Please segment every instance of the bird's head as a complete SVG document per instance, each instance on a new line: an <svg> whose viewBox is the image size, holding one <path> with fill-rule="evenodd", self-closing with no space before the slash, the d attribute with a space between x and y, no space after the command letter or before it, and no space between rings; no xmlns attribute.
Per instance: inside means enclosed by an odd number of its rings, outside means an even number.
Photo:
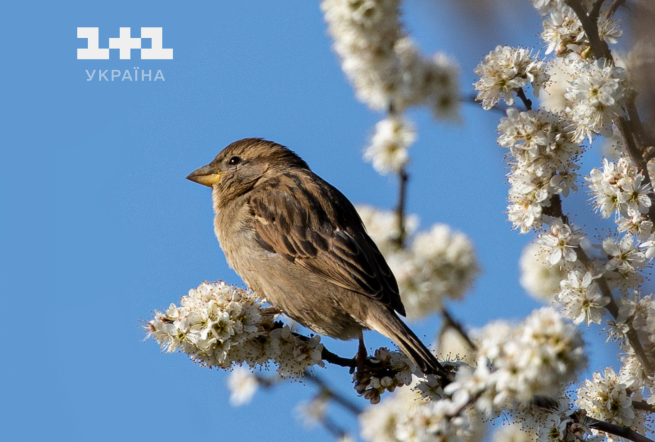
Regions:
<svg viewBox="0 0 655 442"><path fill-rule="evenodd" d="M212 188L226 195L237 196L246 192L256 185L258 181L268 173L273 173L291 168L300 168L309 169L306 163L292 151L283 146L273 142L257 138L247 138L232 143L225 148L216 156L212 162L188 174L187 179Z"/></svg>

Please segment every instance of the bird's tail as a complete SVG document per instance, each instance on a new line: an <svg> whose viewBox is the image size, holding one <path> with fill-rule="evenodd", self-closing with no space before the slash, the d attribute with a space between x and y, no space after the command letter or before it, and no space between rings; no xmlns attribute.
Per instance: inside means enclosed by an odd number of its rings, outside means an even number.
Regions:
<svg viewBox="0 0 655 442"><path fill-rule="evenodd" d="M398 346L414 363L424 374L432 374L439 375L443 377L448 374L444 367L439 363L435 355L431 352L402 320L393 311L387 311L383 318L378 319L374 327L375 330L393 340Z"/></svg>

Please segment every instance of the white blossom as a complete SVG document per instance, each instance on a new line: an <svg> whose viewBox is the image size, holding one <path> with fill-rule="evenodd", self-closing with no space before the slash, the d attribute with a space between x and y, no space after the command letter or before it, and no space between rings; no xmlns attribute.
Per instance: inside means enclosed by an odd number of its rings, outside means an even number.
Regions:
<svg viewBox="0 0 655 442"><path fill-rule="evenodd" d="M501 321L497 321L488 325L478 333L478 363L474 369L460 369L457 374L456 381L445 388L446 394L461 395L477 398L475 405L478 409L488 415L516 404L530 400L535 394L553 396L562 391L563 385L575 379L576 373L586 366L586 358L583 351L584 344L576 327L562 318L553 308L547 307L533 312L522 324L514 325Z"/></svg>
<svg viewBox="0 0 655 442"><path fill-rule="evenodd" d="M512 48L508 46L498 46L487 55L484 62L479 64L474 71L480 78L474 85L475 90L479 91L476 100L481 101L483 108L487 110L495 106L501 98L510 106L514 104L514 95L518 89L531 84L536 97L544 82L548 80L544 62L539 60L536 56L532 57L531 51L524 48Z"/></svg>
<svg viewBox="0 0 655 442"><path fill-rule="evenodd" d="M544 85L539 94L539 102L541 108L555 114L560 114L566 109L566 102L565 95L568 82L571 78L571 70L566 61L560 57L550 61L547 67L547 72L549 79Z"/></svg>
<svg viewBox="0 0 655 442"><path fill-rule="evenodd" d="M388 258L399 249L397 242L400 235L397 212L393 211L381 210L371 206L365 205L356 205L356 209L366 228L366 231L376 244L385 257ZM405 216L403 224L405 235L409 237L414 234L419 224L419 218L415 215L411 214Z"/></svg>
<svg viewBox="0 0 655 442"><path fill-rule="evenodd" d="M635 167L631 166L629 161L622 157L615 163L604 158L602 170L594 168L586 178L593 197L596 210L600 212L603 218L609 217L612 213L617 212L615 215L633 219L632 222L642 223L647 221L645 217L640 217L639 214L646 214L652 204L651 196L652 188L650 184L644 184L644 175ZM636 233L643 229L636 226Z"/></svg>
<svg viewBox="0 0 655 442"><path fill-rule="evenodd" d="M471 426L468 417L464 412L452 418L452 413L457 409L457 405L447 399L434 402L430 402L422 406L415 407L403 415L397 426L396 437L400 442L465 442L471 431Z"/></svg>
<svg viewBox="0 0 655 442"><path fill-rule="evenodd" d="M390 172L398 173L407 165L409 158L408 149L416 138L416 133L412 124L403 117L387 117L376 124L375 133L372 138L370 144L366 149L364 153L364 159L372 163L375 170L382 174Z"/></svg>
<svg viewBox="0 0 655 442"><path fill-rule="evenodd" d="M444 392L442 387L442 383L441 379L434 375L428 375L424 378L418 380L413 388L421 398L432 401L436 401L445 398Z"/></svg>
<svg viewBox="0 0 655 442"><path fill-rule="evenodd" d="M277 366L278 374L283 377L298 377L303 375L306 369L315 365L323 366L321 355L323 347L318 336L304 339L293 334L288 325L282 326L274 321L273 314L262 309L264 302L253 293L221 282L216 283L203 283L196 289L190 290L187 296L182 297L179 307L173 304L164 312L155 311L154 317L149 323L149 336L156 340L165 351L170 352L181 351L190 356L193 361L205 366L228 369L235 365L248 364L251 368L271 362Z"/></svg>
<svg viewBox="0 0 655 442"><path fill-rule="evenodd" d="M578 259L574 249L578 247L583 237L581 233L575 231L567 224L563 223L561 219L557 218L550 223L550 231L542 234L538 238L538 242L543 248L548 255L548 260L551 265L563 265L569 262L574 262Z"/></svg>
<svg viewBox="0 0 655 442"><path fill-rule="evenodd" d="M617 270L627 272L635 272L640 269L644 268L646 260L645 255L636 249L634 239L631 235L625 235L619 242L612 238L607 238L603 241L602 246L609 259L606 265L607 271Z"/></svg>
<svg viewBox="0 0 655 442"><path fill-rule="evenodd" d="M529 243L523 250L519 263L521 272L520 281L523 288L533 297L544 302L551 302L560 287L560 281L568 276L566 270L557 265L555 266L551 265L546 254L544 249L539 245L534 243Z"/></svg>
<svg viewBox="0 0 655 442"><path fill-rule="evenodd" d="M651 234L646 241L645 241L638 247L645 249L644 256L649 260L655 257L655 234Z"/></svg>
<svg viewBox="0 0 655 442"><path fill-rule="evenodd" d="M367 408L359 415L359 419L361 430L361 435L364 440L370 442L397 442L396 433L398 422L409 410L419 405L417 402L415 394L409 389L399 389L392 395L387 397L378 404Z"/></svg>
<svg viewBox="0 0 655 442"><path fill-rule="evenodd" d="M536 435L532 434L524 429L518 424L508 424L504 422L494 433L493 436L493 442L532 442L536 439Z"/></svg>
<svg viewBox="0 0 655 442"><path fill-rule="evenodd" d="M567 441L567 428L572 422L571 418L563 416L559 413L551 413L541 426L538 432L538 440L549 441Z"/></svg>
<svg viewBox="0 0 655 442"><path fill-rule="evenodd" d="M579 61L577 67L574 78L569 84L565 96L567 100L567 113L576 126L574 140L580 142L587 138L592 142L592 134L598 134L607 137L611 137L613 133L612 124L615 117L624 116L623 104L626 94L624 81L625 73L624 69L599 61L591 62Z"/></svg>
<svg viewBox="0 0 655 442"><path fill-rule="evenodd" d="M412 105L424 104L433 109L435 117L456 119L459 103L458 70L455 64L441 53L432 58L424 58L417 50L415 45L406 34L400 22L399 0L365 0L356 2L349 0L322 0L321 5L328 27L328 31L334 40L334 49L342 60L342 69L354 87L358 98L375 110L387 110L392 106L398 112Z"/></svg>
<svg viewBox="0 0 655 442"><path fill-rule="evenodd" d="M594 280L601 275L594 277L591 272L582 273L576 269L568 273L568 278L561 281L561 289L556 296L556 300L563 305L565 314L577 324L584 322L588 324L593 323L601 324L602 316L606 312L605 307L610 301L609 297L603 296L598 285Z"/></svg>
<svg viewBox="0 0 655 442"><path fill-rule="evenodd" d="M234 406L239 406L249 403L259 387L259 382L251 370L241 367L235 367L230 373L227 380L227 385L231 392L230 399L230 403Z"/></svg>
<svg viewBox="0 0 655 442"><path fill-rule="evenodd" d="M375 373L365 372L366 378L362 379L362 373L353 373L353 380L355 383L355 390L366 399L373 404L379 403L381 399L381 395L386 391L392 392L398 387L406 385L411 385L413 381L413 373L417 372L417 368L409 358L403 353L396 351L391 351L386 348L380 348L375 351L374 358L379 371L387 370L394 375L379 377Z"/></svg>
<svg viewBox="0 0 655 442"><path fill-rule="evenodd" d="M576 405L585 410L592 417L606 422L623 426L630 426L635 418L635 414L632 403L632 399L627 391L630 384L623 383L620 378L610 366L604 370L604 374L597 372L593 374L592 380L587 379L577 392L577 396Z"/></svg>
<svg viewBox="0 0 655 442"><path fill-rule="evenodd" d="M577 191L575 170L579 167L575 162L582 151L579 145L571 141L573 126L569 121L556 114L543 110L536 112L532 111L522 112L510 107L505 118L501 119L498 129L499 134L498 141L500 145L509 149L509 164L511 169L507 179L510 183L508 217L515 227L523 233L540 226L542 221L542 207L549 207L551 195L561 194L567 196L570 190Z"/></svg>
<svg viewBox="0 0 655 442"><path fill-rule="evenodd" d="M301 401L295 409L297 417L301 419L306 428L314 428L324 421L328 403L328 398L322 395L318 395L309 401Z"/></svg>
<svg viewBox="0 0 655 442"><path fill-rule="evenodd" d="M473 246L469 239L462 232L454 232L445 224L436 224L427 232L422 232L416 235L408 251L395 254L389 261L398 281L403 301L409 318L419 318L441 310L444 296L453 299L461 299L465 291L470 288L479 270Z"/></svg>
<svg viewBox="0 0 655 442"><path fill-rule="evenodd" d="M552 11L548 17L544 19L543 26L542 38L548 45L546 52L547 55L554 51L556 55L561 56L572 54L585 58L589 58L590 45L581 23L575 12L569 6L563 5ZM622 33L617 21L602 14L598 20L598 31L601 38L605 40L608 44L615 44Z"/></svg>
<svg viewBox="0 0 655 442"><path fill-rule="evenodd" d="M565 5L564 0L530 0L534 7L539 10L542 15L545 15L552 11L557 11L561 9Z"/></svg>

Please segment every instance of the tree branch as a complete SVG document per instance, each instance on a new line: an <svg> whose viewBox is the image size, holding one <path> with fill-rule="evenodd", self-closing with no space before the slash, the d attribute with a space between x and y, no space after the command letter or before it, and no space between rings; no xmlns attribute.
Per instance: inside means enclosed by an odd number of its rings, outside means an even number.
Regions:
<svg viewBox="0 0 655 442"><path fill-rule="evenodd" d="M528 99L524 92L523 88L517 88L516 91L517 95L521 100L526 108L527 112L528 111L532 110L532 100Z"/></svg>
<svg viewBox="0 0 655 442"><path fill-rule="evenodd" d="M444 306L442 309L442 316L444 317L445 325L451 327L458 332L467 344L473 351L477 351L477 346L473 342L468 335L464 330L460 322L455 320L451 315L447 309Z"/></svg>
<svg viewBox="0 0 655 442"><path fill-rule="evenodd" d="M323 360L334 365L351 368L355 368L357 366L356 362L354 358L344 358L339 356L329 351L324 345L321 356Z"/></svg>
<svg viewBox="0 0 655 442"><path fill-rule="evenodd" d="M626 335L628 340L643 368L649 374L653 374L653 368L643 348L636 332L633 327L630 327ZM603 295L610 300L606 308L615 320L618 317L619 309L613 297L612 292L605 278L602 276L595 280ZM550 216L558 217L562 219L564 223L569 224L568 217L562 212L561 197L557 194L550 198L551 205L545 213ZM576 256L585 267L591 268L591 261L581 246L575 247Z"/></svg>
<svg viewBox="0 0 655 442"><path fill-rule="evenodd" d="M407 184L409 177L404 167L398 172L399 180L399 186L398 203L396 209L396 217L398 236L394 241L399 249L403 249L405 247L406 233L405 219Z"/></svg>
<svg viewBox="0 0 655 442"><path fill-rule="evenodd" d="M460 102L469 104L473 104L478 107L482 107L482 103L476 100L477 94L473 93L468 95L462 96L459 98ZM498 105L491 107L488 111L498 112L505 116L506 114L507 106L500 106Z"/></svg>
<svg viewBox="0 0 655 442"><path fill-rule="evenodd" d="M600 15L600 11L603 4L605 0L596 0L589 14L589 18L594 21L597 22L598 19Z"/></svg>
<svg viewBox="0 0 655 442"><path fill-rule="evenodd" d="M607 43L599 37L597 18L593 18L587 14L584 6L580 0L565 0L565 3L574 10L580 21L589 41L592 51L597 58L604 58L613 63L613 59ZM597 3L602 3L602 1L598 0Z"/></svg>
<svg viewBox="0 0 655 442"><path fill-rule="evenodd" d="M571 416L576 422L585 421L589 422L589 427L636 442L654 442L654 441L628 428L598 420L584 415L580 416L581 411L576 411Z"/></svg>
<svg viewBox="0 0 655 442"><path fill-rule="evenodd" d="M614 1L605 12L605 17L610 18L615 14L619 7L620 7L627 1L625 0L614 0Z"/></svg>
<svg viewBox="0 0 655 442"><path fill-rule="evenodd" d="M357 367L357 362L355 358L343 358L330 351L324 346L323 347L321 358L323 360L334 365L350 368L352 374ZM383 368L380 363L379 363L369 356L363 363L366 370L377 377L389 376L395 373L390 372L388 368ZM444 386L450 381L448 377L453 374L444 369L443 373L437 374L442 380ZM308 340L308 337L295 333L293 334L304 340ZM377 375L382 369L382 373L378 376Z"/></svg>
<svg viewBox="0 0 655 442"><path fill-rule="evenodd" d="M305 373L305 379L310 382L318 386L322 394L327 398L333 400L347 410L356 416L362 413L363 409L356 404L345 397L328 386L326 382L320 377L307 371Z"/></svg>

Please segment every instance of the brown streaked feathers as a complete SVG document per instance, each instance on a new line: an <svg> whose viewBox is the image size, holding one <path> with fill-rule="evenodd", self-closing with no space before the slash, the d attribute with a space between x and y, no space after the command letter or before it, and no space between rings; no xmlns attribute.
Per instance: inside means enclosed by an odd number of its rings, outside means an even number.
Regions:
<svg viewBox="0 0 655 442"><path fill-rule="evenodd" d="M293 174L285 173L271 183L264 182L252 191L249 200L250 209L254 217L258 243L266 250L280 254L288 260L321 276L326 280L343 288L372 298L390 307L404 316L405 312L395 278L375 244L366 233L362 222L354 207L340 192L307 169ZM331 203L321 205L321 201Z"/></svg>

